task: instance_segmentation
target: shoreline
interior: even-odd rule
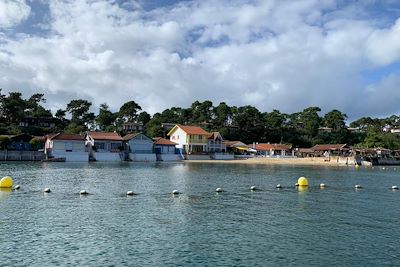
[[[222,164],[220,163],[229,164],[243,164],[266,165],[288,165],[311,166],[336,166],[334,167],[341,166],[343,167],[348,166],[355,166],[354,158],[350,157],[332,157],[329,161],[324,158],[313,157],[303,158],[278,158],[264,157],[262,158],[235,159],[233,160],[185,160],[182,162],[189,163],[209,163]]]

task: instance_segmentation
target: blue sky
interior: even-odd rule
[[[0,87],[5,92],[20,90],[27,97],[38,91],[46,94],[48,107],[54,110],[64,107],[71,99],[84,98],[93,102],[94,112],[104,101],[115,111],[126,101],[134,100],[151,114],[173,106],[188,106],[196,100],[211,100],[216,105],[223,100],[230,105],[254,105],[262,111],[277,109],[287,113],[300,111],[309,106],[320,106],[324,113],[337,108],[348,114],[350,120],[363,116],[380,117],[400,113],[400,16],[400,2],[395,0],[371,0],[355,1],[333,0],[222,0],[218,1],[128,0],[74,0],[0,0]]]

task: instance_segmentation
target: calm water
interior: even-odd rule
[[[122,163],[118,164],[26,163],[0,164],[0,176],[11,175],[14,179],[14,184],[21,184],[22,190],[12,192],[0,191],[0,266],[251,266],[400,266],[400,192],[389,190],[392,185],[400,185],[400,168],[370,169],[276,166],[260,166],[209,164],[142,164]],[[301,193],[292,186],[300,175],[308,177],[312,187]],[[252,185],[256,185],[264,191],[251,192],[247,189]],[[131,198],[124,195],[130,189],[140,194]],[[213,191],[219,186],[227,191],[219,195]],[[77,193],[84,188],[92,195],[81,196]],[[169,193],[176,188],[182,195],[174,197]],[[46,187],[52,188],[52,193],[46,195],[41,192]],[[322,191],[316,186],[324,182],[328,187]],[[353,188],[355,184],[362,184],[364,189],[357,191]],[[286,188],[279,190],[273,188],[279,183]]]

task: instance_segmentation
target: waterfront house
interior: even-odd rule
[[[208,152],[213,153],[218,152],[216,153],[226,152],[226,146],[223,141],[223,139],[220,133],[218,132],[213,132],[209,135],[208,140],[208,142],[207,146],[208,148]]]
[[[154,148],[157,158],[158,161],[175,161],[182,160],[181,156],[177,151],[176,147],[176,143],[164,138],[159,137],[154,139]]]
[[[253,145],[253,149],[257,150],[257,155],[268,156],[292,156],[291,149],[291,145],[279,144],[262,143],[258,143]]]
[[[227,152],[233,153],[239,155],[247,154],[250,148],[248,145],[240,141],[231,141],[225,140],[224,142]]]
[[[123,139],[125,143],[125,150],[128,156],[129,160],[136,161],[156,161],[156,154],[154,153],[153,144],[153,140],[145,135],[141,133],[136,133],[132,134],[129,134],[123,137]]]
[[[324,144],[322,145],[315,145],[315,146],[311,148],[314,152],[315,157],[316,156],[323,156],[328,157],[333,155],[340,156],[346,156],[350,154],[351,150],[346,144]]]
[[[42,148],[43,148],[41,140],[43,138],[39,137],[36,137],[29,134],[23,133],[22,134],[14,135],[10,135],[6,137],[8,137],[10,142],[7,146],[7,149],[10,150],[27,151],[36,150]],[[32,147],[30,141],[35,138],[39,140],[40,140],[39,146],[37,147]]]
[[[89,152],[91,160],[102,161],[120,161],[125,159],[123,139],[118,133],[114,132],[87,132],[86,137],[87,142],[89,146]]]
[[[169,136],[171,141],[177,144],[176,147],[184,153],[189,154],[204,154],[208,152],[207,145],[208,147],[208,139],[211,134],[200,127],[196,126],[190,126],[177,124],[171,129],[167,135]]]
[[[87,162],[89,158],[88,149],[86,145],[85,146],[86,139],[84,135],[74,134],[59,133],[55,134],[46,136],[45,146],[45,150],[46,158],[49,159],[55,158],[58,159],[65,159],[65,161],[80,161]]]

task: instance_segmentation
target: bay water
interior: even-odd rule
[[[0,266],[393,266],[400,265],[400,192],[390,189],[392,185],[400,185],[400,168],[392,167],[380,168],[275,166],[260,165],[184,163],[14,163],[0,163],[0,177],[10,175],[22,189],[12,191],[0,190]],[[300,176],[308,177],[310,186],[305,190],[298,190],[294,185]],[[88,190],[89,195],[81,196],[79,190]],[[254,185],[262,190],[251,192],[250,187]],[[138,195],[126,196],[126,191],[134,191]],[[42,193],[46,186],[52,190],[49,194]],[[361,190],[354,189],[355,183],[364,186]],[[182,194],[174,196],[170,193],[176,189]],[[217,187],[223,188],[224,192],[215,193]],[[320,182],[328,186],[324,189],[319,188]],[[279,183],[284,187],[279,190],[274,187]]]

